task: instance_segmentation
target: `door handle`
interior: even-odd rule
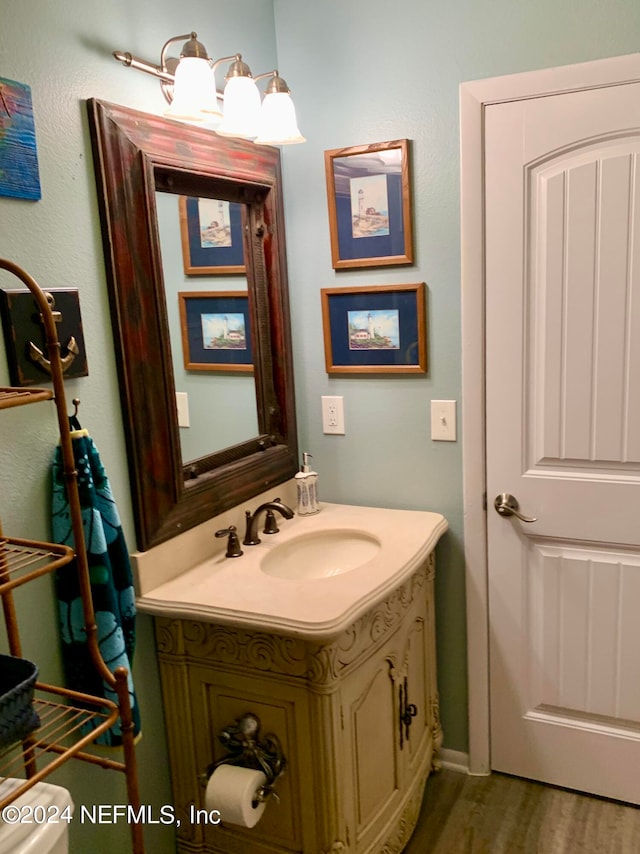
[[[506,517],[511,516],[516,516],[521,522],[532,523],[537,521],[537,517],[528,517],[523,515],[519,510],[519,504],[516,498],[512,495],[508,493],[501,493],[494,499],[494,507],[499,514]]]

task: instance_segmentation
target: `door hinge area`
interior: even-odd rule
[[[487,493],[485,492],[483,493],[482,502],[482,506],[484,511],[488,510],[487,509]]]

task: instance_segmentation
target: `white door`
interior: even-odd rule
[[[640,804],[640,84],[633,83],[486,106],[485,116],[486,238],[486,440],[487,466],[491,753],[493,769]],[[514,495],[523,514],[538,520],[530,523],[496,513],[493,500],[502,492]]]

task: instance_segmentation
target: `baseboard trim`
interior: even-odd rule
[[[441,748],[439,755],[442,765],[445,769],[469,774],[469,754],[464,752],[443,748]]]
[[[440,761],[443,768],[472,776],[491,776],[491,771],[490,769],[485,772],[471,772],[469,766],[469,754],[463,752],[442,748],[439,754]]]

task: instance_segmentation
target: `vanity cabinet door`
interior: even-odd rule
[[[401,766],[403,783],[403,804],[402,811],[388,840],[388,850],[399,851],[404,848],[415,826],[424,795],[424,786],[430,771],[440,767],[438,756],[442,740],[442,733],[439,721],[439,705],[436,672],[436,655],[434,583],[435,573],[434,556],[430,555],[426,568],[425,583],[420,594],[415,600],[402,629],[402,680],[403,696],[400,713],[403,730]]]
[[[399,745],[399,712],[396,676],[399,649],[397,634],[346,680],[341,691],[342,746],[347,772],[341,782],[350,852],[365,851],[383,829],[389,814],[394,811],[400,798],[402,786]]]
[[[280,800],[270,799],[262,818],[254,828],[247,829],[231,825],[222,825],[203,827],[207,851],[244,852],[250,851],[256,854],[277,851],[305,852],[314,850],[315,822],[312,791],[308,697],[304,688],[254,674],[241,675],[205,666],[190,665],[189,674],[195,755],[198,767],[203,770],[227,754],[218,738],[220,731],[247,712],[255,713],[261,720],[261,735],[272,732],[280,739],[287,762],[285,773],[278,780],[276,790]],[[204,808],[204,789],[197,807]]]
[[[431,677],[426,616],[421,613],[414,616],[406,628],[402,653],[402,683],[399,687],[400,695],[400,713],[403,719],[401,723],[401,748],[403,764],[407,766],[404,772],[410,776],[416,771],[424,760],[426,743],[431,737],[433,728],[431,717],[432,706],[431,699]]]
[[[400,850],[415,822],[425,780],[431,765],[434,732],[432,695],[435,676],[433,669],[433,624],[428,621],[429,597],[421,594],[412,605],[403,623],[391,638],[345,681],[341,691],[341,716],[343,735],[343,748],[349,770],[342,784],[350,852],[357,854],[382,850],[385,843],[393,850]]]

